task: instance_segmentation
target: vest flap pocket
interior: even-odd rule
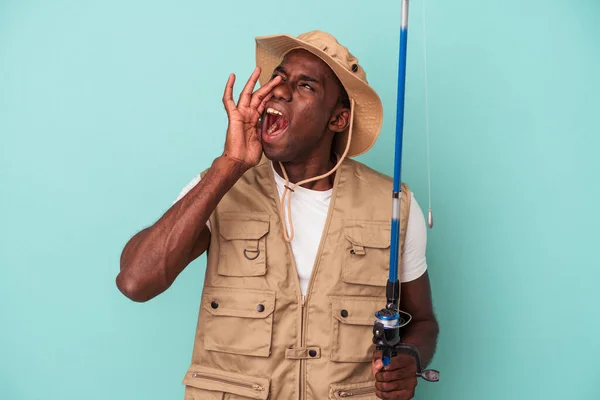
[[[381,309],[385,304],[385,298],[371,297],[332,297],[331,300],[333,316],[342,324],[357,325],[367,325],[371,327],[373,326],[376,318],[375,313]]]
[[[391,225],[390,221],[345,220],[343,229],[344,241],[344,249],[342,279],[345,283],[362,285],[379,286],[385,286],[387,282],[389,271],[389,265]]]
[[[204,290],[204,309],[215,316],[263,319],[268,317],[273,313],[275,304],[275,292],[269,291],[248,289],[228,288],[206,287]]]
[[[270,218],[268,213],[246,212],[226,212],[218,215],[218,229],[220,238],[218,271],[219,275],[238,277],[261,276],[266,274],[266,236],[270,228]]]
[[[220,234],[227,240],[238,240],[253,239],[258,240],[268,233],[269,229],[269,215],[261,213],[238,213],[228,212],[220,215]]]
[[[385,303],[385,298],[375,297],[330,297],[331,304],[333,329],[332,340],[331,360],[341,362],[371,362],[375,347],[372,342],[373,334],[373,328],[375,321],[375,314]]]
[[[389,222],[369,221],[357,221],[359,220],[350,221],[346,220],[344,228],[344,236],[353,244],[363,247],[368,247],[382,249],[390,248],[390,240],[391,230]]]
[[[369,382],[352,383],[330,384],[329,399],[334,400],[354,399],[361,400],[377,400],[376,393],[375,381],[367,381]]]
[[[183,384],[189,387],[215,392],[228,393],[246,397],[252,399],[267,400],[269,396],[270,386],[270,379],[223,371],[218,369],[211,368],[197,364],[192,364],[184,377]]]
[[[236,354],[263,357],[269,357],[271,350],[271,344],[275,303],[275,292],[266,290],[212,287],[205,287],[203,291],[203,310],[207,312],[204,321],[204,345],[206,350]]]

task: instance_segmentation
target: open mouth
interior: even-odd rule
[[[272,108],[267,108],[265,112],[264,123],[262,132],[263,140],[268,141],[277,137],[284,133],[287,129],[289,125],[288,119],[279,111]]]

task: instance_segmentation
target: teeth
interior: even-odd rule
[[[273,131],[274,133],[277,127],[277,124],[272,124],[274,125],[271,125],[267,132],[268,135],[269,133],[269,135],[273,133]]]
[[[283,115],[282,113],[272,108],[268,108],[267,111],[268,114],[279,115]]]

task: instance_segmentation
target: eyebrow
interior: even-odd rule
[[[319,83],[321,82],[317,79],[313,77],[304,74],[300,74],[302,75],[299,75],[299,80],[301,80],[311,82]],[[284,74],[284,75],[288,75],[286,71],[282,66],[279,66],[275,68],[274,72],[278,72]]]

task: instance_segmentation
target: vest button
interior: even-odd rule
[[[211,306],[213,309],[217,309],[219,305],[218,302],[214,301],[211,302]]]
[[[262,304],[258,304],[256,308],[257,311],[259,312],[263,312],[265,310],[265,306]]]
[[[313,349],[309,350],[309,356],[312,357],[316,357],[317,355],[317,351]]]
[[[347,310],[343,309],[345,310],[341,310],[341,313],[340,313],[343,318],[349,317],[348,316],[349,314]]]

